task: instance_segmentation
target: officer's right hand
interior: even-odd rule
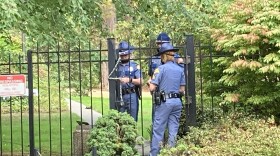
[[[150,84],[150,83],[148,82],[146,83],[149,88]]]
[[[146,83],[149,88],[151,82],[151,78],[146,82],[148,83]]]
[[[129,83],[129,78],[127,77],[122,77],[121,79],[120,77],[120,82],[124,84],[127,83]]]

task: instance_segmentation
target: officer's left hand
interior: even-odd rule
[[[120,77],[120,82],[124,84],[127,83],[129,83],[130,79],[131,78],[126,77],[122,77],[121,79]]]

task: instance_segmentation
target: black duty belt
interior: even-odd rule
[[[131,87],[133,88],[126,88],[122,89],[122,93],[123,95],[128,94],[135,93],[135,87]]]
[[[170,93],[165,96],[168,98],[181,98],[181,94],[177,93]]]

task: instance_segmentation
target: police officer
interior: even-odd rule
[[[160,57],[161,56],[157,56],[155,55],[151,57],[149,64],[148,74],[151,78],[153,74],[153,73],[156,68],[162,64]],[[158,48],[160,48],[163,43],[170,43],[170,37],[164,32],[160,33],[157,37],[156,42]],[[181,58],[180,57],[176,52],[174,56],[176,61],[179,64],[183,63],[183,59]]]
[[[119,111],[124,112],[128,112],[134,119],[136,122],[138,119],[138,112],[139,100],[138,102],[139,95],[137,92],[139,93],[139,87],[141,84],[142,80],[142,76],[141,72],[137,63],[132,60],[130,60],[131,54],[134,50],[133,46],[129,45],[126,41],[121,41],[119,44],[118,48],[119,52],[119,56],[121,61],[118,66],[117,71],[118,69],[118,75],[121,85],[121,98],[123,101],[121,105],[120,106]]]
[[[154,71],[158,66],[162,64],[160,57],[161,56],[157,56],[155,55],[153,56],[152,56],[149,63],[149,67],[148,74],[150,77],[152,76]],[[157,37],[156,42],[157,47],[159,47],[164,43],[170,43],[170,37],[165,33],[164,32],[160,33]]]
[[[167,127],[169,132],[168,139],[168,145],[171,147],[175,146],[176,137],[178,132],[180,116],[181,116],[182,104],[180,97],[184,92],[185,88],[185,76],[183,68],[178,65],[175,61],[174,57],[175,53],[179,49],[175,49],[170,43],[163,43],[159,49],[157,56],[161,56],[161,61],[164,63],[157,68],[155,70],[151,80],[149,83],[149,88],[151,92],[157,90],[161,93],[160,96],[161,102],[155,108],[155,112],[154,116],[152,138],[150,155],[155,156],[159,153],[160,149],[160,145],[162,144],[165,128]]]
[[[149,78],[148,82],[150,81],[153,75],[155,69],[159,67],[159,66],[163,64],[163,62],[161,60],[160,56],[156,55],[152,56],[149,62],[148,72]],[[169,36],[165,32],[161,32],[157,37],[156,42],[157,47],[160,48],[162,44],[166,43],[170,43],[171,40]],[[179,65],[183,67],[185,65],[181,65],[184,61],[176,52],[174,55],[175,60],[178,64]],[[153,101],[152,112],[152,123],[154,119],[155,99],[155,93],[153,92],[151,92]],[[150,84],[148,83],[147,83],[148,85]],[[157,50],[159,50],[158,48]]]

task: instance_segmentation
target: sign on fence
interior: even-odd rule
[[[11,96],[23,96],[25,95],[26,87],[26,79],[25,75],[0,75],[0,96],[4,97]]]

